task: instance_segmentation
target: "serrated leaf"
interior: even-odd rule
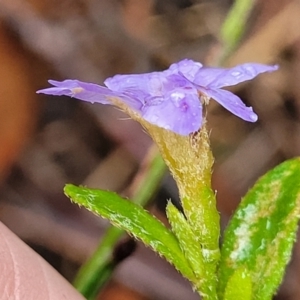
[[[253,289],[253,300],[264,300],[271,299],[273,294],[275,293],[283,277],[285,267],[290,259],[293,245],[296,238],[297,224],[299,219],[300,209],[300,160],[297,158],[285,162],[270,171],[259,180],[243,199],[224,234],[224,242],[222,247],[219,274],[220,283],[219,290],[221,299],[229,279],[237,269],[244,267],[248,269],[251,278]]]
[[[74,202],[99,215],[109,220],[114,225],[126,231],[137,239],[141,240],[145,244],[150,247],[156,252],[165,258],[184,276],[194,283],[195,279],[195,276],[181,250],[177,240],[173,233],[158,220],[150,214],[142,207],[124,199],[115,193],[106,191],[74,186],[75,185],[67,184],[64,189],[65,194]]]
[[[185,255],[188,261],[196,276],[197,280],[194,284],[195,289],[199,292],[203,299],[217,300],[216,287],[216,276],[215,272],[211,272],[210,268],[216,269],[215,268],[214,264],[205,263],[202,254],[202,250],[197,238],[194,233],[190,225],[187,221],[182,213],[170,202],[168,202],[166,210],[167,216],[172,228],[172,230],[177,237],[181,248]]]
[[[224,300],[236,300],[240,299],[247,300],[251,300],[252,298],[252,284],[251,280],[250,275],[247,269],[243,267],[240,268],[234,271],[233,275],[229,278],[225,291]]]

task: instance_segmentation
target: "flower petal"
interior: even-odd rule
[[[162,101],[156,105],[147,105],[143,108],[142,113],[142,117],[147,121],[158,126],[172,131],[181,135],[187,135],[191,133],[199,130],[202,124],[202,107],[197,94],[195,90],[193,93],[186,93],[186,91],[178,90],[171,93]]]
[[[265,72],[271,72],[277,70],[279,66],[271,66],[255,63],[248,63],[240,65],[235,67],[227,69],[223,68],[212,68],[204,67],[199,70],[195,76],[194,83],[198,85],[212,89],[235,85],[242,82],[252,79],[258,75]]]
[[[246,107],[242,101],[235,95],[227,91],[219,89],[222,87],[233,85],[253,78],[259,74],[265,72],[269,72],[277,70],[278,66],[269,66],[253,63],[244,64],[230,69],[208,68],[204,68],[202,64],[189,59],[185,59],[177,63],[172,64],[169,69],[161,72],[127,75],[117,75],[106,80],[105,82],[106,88],[92,83],[87,83],[76,80],[66,80],[61,82],[55,81],[49,81],[54,87],[37,91],[40,93],[58,95],[65,95],[93,103],[96,102],[104,104],[113,104],[127,112],[131,117],[143,123],[142,117],[148,122],[183,135],[187,135],[198,130],[202,124],[202,104],[199,98],[199,91],[208,97],[213,98],[223,106],[234,114],[245,120],[253,122],[257,120],[257,116],[253,111],[251,107]]]
[[[162,96],[162,83],[166,76],[161,72],[154,72],[150,73],[139,74],[129,75],[118,75],[105,79],[104,84],[111,90],[117,92],[124,93],[130,97],[135,98],[144,103],[144,99],[150,96]]]
[[[169,75],[173,74],[182,75],[190,81],[193,82],[197,73],[203,66],[201,63],[188,59],[185,59],[177,63],[172,64],[168,70],[167,70],[163,72]]]
[[[165,86],[172,84],[174,85],[180,82],[179,78],[186,83],[186,79],[192,81],[195,75],[202,66],[202,64],[189,59],[185,59],[177,63],[172,64],[167,70],[160,72],[154,72],[141,74],[125,75],[116,75],[112,77],[105,80],[104,83],[108,88],[114,91],[125,93],[133,97],[137,97],[141,99],[151,96],[162,96],[165,91]]]
[[[256,122],[258,118],[256,114],[253,111],[252,107],[247,107],[242,101],[239,97],[230,92],[226,90],[216,89],[218,90],[212,90],[200,89],[201,92],[206,95],[212,98],[220,104],[229,111],[235,115],[246,121],[252,122]]]
[[[109,97],[116,97],[120,98],[128,105],[132,108],[136,110],[140,110],[142,104],[135,99],[130,98],[125,95],[121,93],[114,92],[105,87],[95,84],[91,83],[87,83],[76,80],[69,80],[59,81],[49,80],[49,83],[55,86],[37,91],[37,93],[41,93],[51,95],[63,95],[71,97],[92,103],[112,104]]]

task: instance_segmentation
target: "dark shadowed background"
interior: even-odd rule
[[[47,80],[71,78],[102,84],[104,79],[118,73],[139,73],[163,69],[183,58],[190,58],[212,66],[221,50],[220,27],[233,1],[217,0],[28,0],[0,0],[0,220],[47,260],[68,280],[72,280],[79,266],[91,255],[108,224],[90,213],[71,204],[62,191],[65,183],[83,184],[124,193],[133,179],[151,144],[151,140],[138,124],[130,120],[120,111],[112,107],[85,104],[70,98],[36,95],[34,91],[48,86]],[[214,167],[213,186],[217,190],[218,204],[224,226],[241,198],[258,177],[283,160],[300,155],[300,2],[296,0],[256,0],[244,36],[238,48],[226,62],[226,67],[246,62],[278,63],[281,71],[262,75],[252,81],[231,89],[258,113],[259,121],[253,125],[237,118],[212,101],[208,113],[208,124],[211,129],[212,148],[216,158]],[[98,298],[105,300],[167,300],[198,299],[187,282],[169,265],[139,243],[137,251],[120,265],[112,281]],[[300,300],[300,244],[298,243],[281,289],[276,299]],[[167,198],[177,199],[176,185],[167,174],[150,210],[164,221],[164,205]]]

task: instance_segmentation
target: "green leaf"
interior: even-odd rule
[[[115,269],[119,266],[120,260],[115,258],[115,252],[118,247],[118,242],[125,233],[125,231],[114,226],[110,226],[101,238],[101,240],[97,248],[93,254],[80,268],[73,282],[74,287],[88,300],[92,300],[96,298],[100,290],[104,288],[112,276]],[[151,200],[153,195],[157,190],[161,181],[161,180],[165,173],[166,167],[163,160],[154,145],[150,149],[141,167],[141,169],[134,184],[134,188],[132,192],[132,202],[143,206]]]
[[[226,288],[224,298],[224,300],[238,300],[236,299],[251,300],[252,298],[252,284],[250,275],[247,269],[243,267],[242,267],[238,269],[237,269],[229,279]]]
[[[137,239],[141,240],[145,244],[149,246],[156,252],[165,257],[167,261],[174,265],[177,270],[184,276],[194,283],[195,277],[192,270],[189,265],[181,250],[177,240],[173,233],[168,229],[158,220],[140,206],[124,199],[115,193],[106,191],[74,186],[75,185],[67,184],[64,189],[65,194],[74,202],[103,217],[110,220],[113,225],[126,231]]]
[[[216,287],[216,274],[210,271],[210,267],[215,268],[214,264],[208,265],[210,264],[205,263],[202,254],[202,250],[197,238],[192,229],[190,225],[187,221],[182,213],[169,201],[166,210],[167,216],[170,223],[172,227],[172,230],[177,237],[181,248],[185,255],[189,263],[195,274],[197,281],[193,282],[195,289],[199,292],[203,299],[217,300]]]
[[[297,224],[299,219],[300,209],[300,160],[297,158],[285,162],[275,168],[262,177],[246,195],[239,206],[225,232],[221,255],[219,274],[220,283],[219,288],[220,298],[222,299],[226,285],[235,271],[243,267],[248,269],[251,278],[253,289],[253,300],[262,300],[271,299],[273,294],[275,293],[283,277],[286,264],[289,262],[293,245],[296,238]]]

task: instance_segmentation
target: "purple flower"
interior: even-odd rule
[[[231,86],[252,79],[261,73],[275,71],[279,67],[252,63],[243,64],[229,69],[204,67],[200,64],[191,60],[186,59],[176,63],[172,64],[169,69],[161,72],[156,72],[132,75],[117,75],[111,78],[106,79],[104,83],[106,87],[100,86],[96,84],[80,82],[79,80],[49,81],[54,87],[41,90],[37,92],[52,95],[65,95],[89,102],[94,103],[111,104],[116,103],[111,99],[118,98],[130,109],[137,113],[145,120],[160,127],[173,131],[181,135],[186,135],[199,130],[203,122],[202,113],[202,105],[212,98],[235,115],[247,121],[254,122],[257,120],[257,115],[253,112],[252,108],[245,105],[240,98],[228,91],[221,89],[222,87]]]

